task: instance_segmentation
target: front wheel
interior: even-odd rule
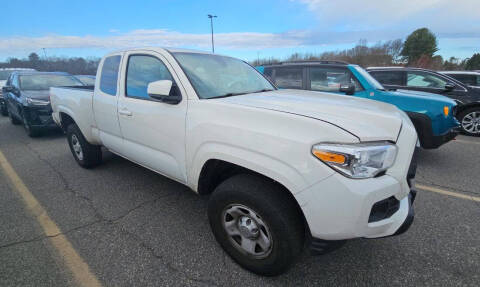
[[[100,146],[90,144],[85,138],[80,130],[76,124],[70,124],[67,129],[67,138],[69,146],[74,157],[77,162],[81,167],[85,168],[89,168],[94,167],[102,163],[102,152]]]
[[[255,175],[241,174],[232,177],[226,180],[217,187],[211,196],[208,206],[208,215],[211,227],[216,239],[226,252],[241,266],[255,273],[270,276],[278,275],[286,271],[300,254],[304,244],[305,231],[303,221],[300,212],[293,199],[287,192],[270,180]]]
[[[461,124],[462,130],[465,134],[472,136],[480,136],[480,107],[474,107],[465,110],[460,113],[458,118]]]

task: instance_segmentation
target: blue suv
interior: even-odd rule
[[[437,148],[443,144],[455,138],[458,133],[459,123],[455,118],[457,105],[452,99],[439,95],[414,91],[388,91],[366,71],[359,66],[337,61],[304,61],[300,62],[289,62],[266,66],[255,67],[280,88],[301,89],[343,94],[390,103],[407,113],[415,126],[422,148],[429,149]]]

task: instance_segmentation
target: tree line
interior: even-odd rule
[[[364,67],[373,66],[408,66],[424,68],[436,70],[480,70],[480,53],[477,53],[466,59],[461,59],[454,57],[446,59],[439,55],[435,55],[439,50],[436,37],[428,28],[422,28],[415,31],[408,36],[405,41],[398,39],[376,44],[369,46],[366,39],[360,40],[356,46],[350,49],[319,53],[295,53],[282,60],[274,57],[259,59],[252,61],[251,64],[255,66],[260,65],[265,65],[291,61],[308,61],[337,60],[359,65]]]
[[[272,64],[278,63],[284,61],[304,61],[327,60],[337,60],[359,65],[364,67],[373,66],[409,66],[425,68],[436,70],[480,70],[480,53],[477,53],[466,59],[462,59],[451,57],[448,59],[444,59],[439,55],[435,55],[439,50],[436,37],[428,28],[422,28],[415,31],[408,36],[405,41],[398,39],[379,43],[369,46],[367,40],[363,39],[359,41],[355,47],[346,50],[318,53],[295,53],[284,59],[274,58],[274,57],[258,59],[251,62],[253,66]],[[65,58],[53,57],[45,58],[41,58],[35,53],[31,53],[26,59],[10,58],[5,62],[0,64],[0,68],[31,68],[41,71],[60,71],[75,74],[95,75],[100,58],[95,58],[85,59],[81,57]]]
[[[31,68],[38,71],[57,72],[67,72],[76,75],[95,75],[97,70],[98,64],[100,60],[99,58],[90,58],[86,59],[81,57],[64,58],[56,57],[41,58],[35,53],[31,53],[26,59],[8,58],[6,62],[0,64],[0,68]]]

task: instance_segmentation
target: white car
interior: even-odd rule
[[[401,233],[408,229],[413,219],[413,203],[412,180],[415,172],[412,160],[417,140],[416,131],[408,117],[394,106],[384,103],[339,95],[297,90],[279,90],[247,63],[234,58],[179,49],[144,48],[115,52],[104,57],[99,65],[94,90],[89,87],[67,88],[51,88],[50,94],[54,120],[65,130],[73,156],[80,166],[88,168],[102,163],[101,145],[112,152],[183,184],[200,194],[210,194],[208,214],[212,230],[218,242],[233,259],[245,268],[259,274],[274,275],[284,272],[300,253],[307,239],[312,249],[321,253],[332,250],[346,239],[362,237],[377,238]]]

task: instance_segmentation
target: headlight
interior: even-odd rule
[[[388,142],[370,142],[372,143],[349,144],[319,144],[312,147],[312,154],[326,164],[347,177],[359,179],[360,178],[368,178],[373,177],[386,170],[394,164],[397,152],[397,148],[395,145]]]
[[[28,104],[30,105],[43,106],[50,104],[50,101],[46,100],[42,100],[30,98],[28,98],[26,99]]]

